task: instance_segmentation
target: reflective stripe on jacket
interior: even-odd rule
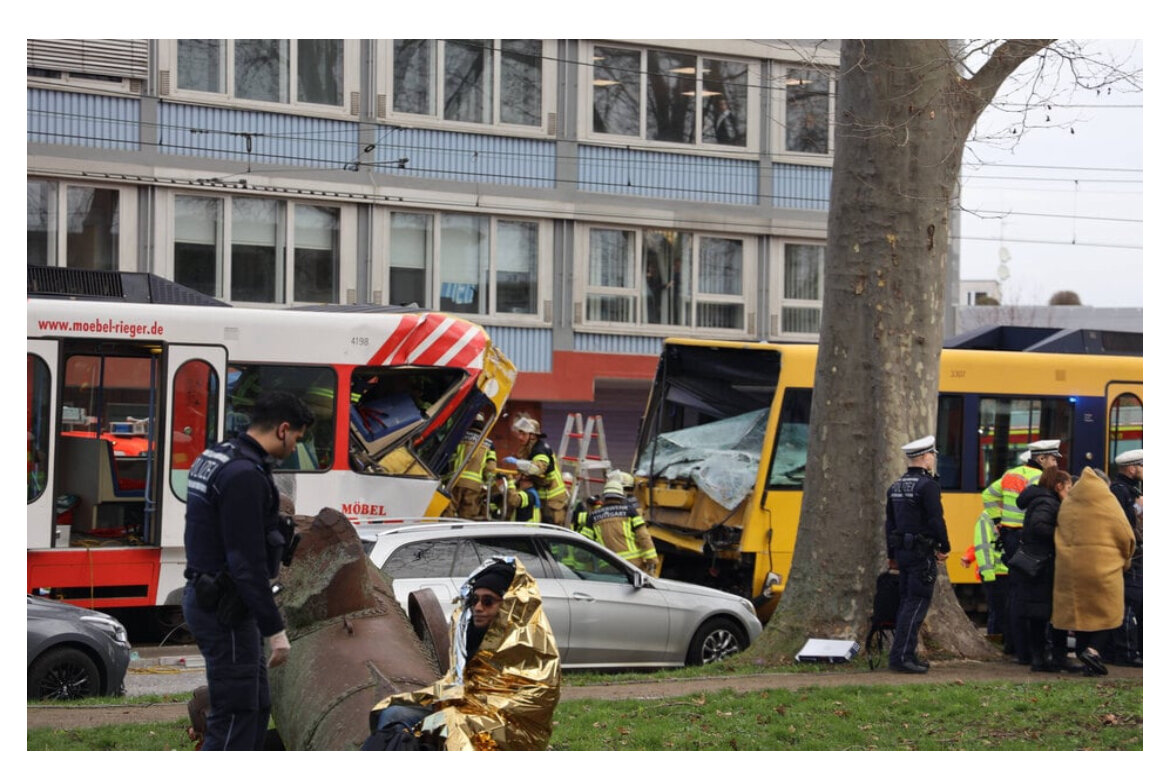
[[[1030,465],[1022,465],[1010,469],[1004,473],[1002,477],[986,488],[982,494],[984,510],[992,519],[1007,527],[1022,527],[1024,522],[1024,511],[1017,506],[1017,497],[1028,485],[1036,482],[1042,473],[1040,468]]]
[[[1009,568],[1003,563],[1002,552],[996,545],[998,538],[994,523],[990,515],[985,510],[976,521],[974,532],[974,544],[975,560],[982,582],[992,582],[1000,575],[1007,574]]]

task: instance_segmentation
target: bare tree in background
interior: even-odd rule
[[[791,574],[779,607],[752,651],[768,663],[789,660],[807,638],[859,639],[867,629],[876,577],[885,564],[884,511],[886,489],[906,466],[899,445],[936,430],[937,390],[943,323],[947,250],[964,147],[977,120],[1008,79],[1030,58],[1040,56],[1044,66],[1087,67],[1079,48],[1049,40],[1001,40],[961,46],[946,40],[842,40],[836,108],[836,138],[825,268],[826,280],[803,503]],[[993,651],[960,609],[945,571],[941,569],[936,598],[922,632],[927,649],[970,658],[988,657]],[[1021,93],[1036,94],[1035,107],[1043,104],[1035,83]]]
[[[1064,290],[1053,293],[1048,302],[1049,306],[1077,306],[1082,305],[1081,299],[1075,291],[1068,290]]]

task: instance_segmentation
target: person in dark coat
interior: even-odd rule
[[[1018,497],[1018,506],[1026,511],[1019,547],[1044,562],[1040,571],[1035,577],[1017,570],[1017,607],[1031,656],[1031,670],[1052,672],[1079,669],[1075,664],[1066,666],[1067,652],[1062,640],[1067,639],[1067,633],[1050,629],[1049,622],[1052,612],[1052,599],[1055,553],[1055,534],[1060,504],[1073,484],[1069,473],[1051,466],[1043,472],[1036,484],[1028,486]]]
[[[1131,560],[1131,568],[1124,573],[1124,594],[1126,609],[1125,618],[1121,627],[1113,631],[1108,653],[1105,657],[1110,661],[1121,665],[1142,666],[1143,588],[1143,449],[1125,451],[1115,458],[1116,472],[1110,490],[1117,499],[1135,535],[1136,549]]]

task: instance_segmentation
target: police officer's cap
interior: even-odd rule
[[[1062,457],[1059,451],[1060,443],[1059,439],[1052,439],[1050,440],[1042,440],[1030,443],[1028,447],[1032,457],[1034,458],[1040,455],[1052,455],[1056,457]]]
[[[931,434],[906,444],[901,447],[907,458],[916,458],[931,452],[937,452],[935,444],[935,437]]]
[[[1143,449],[1135,449],[1120,454],[1115,458],[1115,462],[1118,466],[1143,465]]]

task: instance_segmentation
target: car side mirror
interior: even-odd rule
[[[645,583],[645,573],[635,570],[630,573],[631,584],[636,589],[640,589],[644,587]]]

